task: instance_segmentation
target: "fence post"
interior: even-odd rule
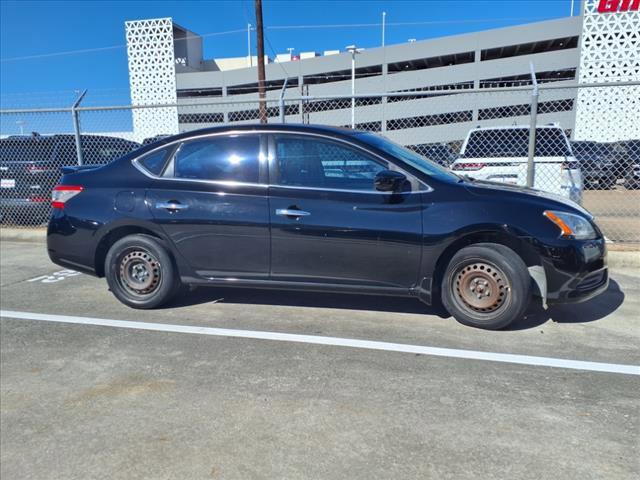
[[[536,141],[536,136],[537,116],[539,92],[538,85],[533,64],[534,63],[530,63],[531,75],[533,88],[532,93],[531,105],[530,126],[528,152],[527,177],[527,187],[533,187],[534,183],[534,177],[535,173],[534,166],[534,161]]]
[[[285,105],[284,98],[286,91],[286,89],[288,78],[285,78],[282,89],[280,93],[279,100],[279,108],[280,122],[284,124],[285,122]]]
[[[79,113],[77,109],[87,92],[85,89],[79,96],[72,106],[71,109],[72,116],[74,128],[75,142],[76,146],[77,160],[78,165],[83,165],[84,163],[83,157],[81,137],[81,133],[79,121]]]

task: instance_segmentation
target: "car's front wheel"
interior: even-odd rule
[[[157,307],[169,301],[179,289],[180,281],[169,253],[159,240],[151,236],[139,234],[135,234],[123,238],[114,243],[108,251],[105,261],[105,274],[110,290],[121,302],[133,308],[148,309]]]
[[[526,266],[522,260],[513,250],[500,244],[482,243],[466,247],[457,252],[450,261],[443,277],[441,291],[443,305],[454,318],[465,325],[492,330],[504,328],[523,316],[530,302],[531,294],[531,280]]]

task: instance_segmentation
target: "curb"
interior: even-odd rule
[[[0,228],[0,241],[7,241],[37,243],[45,244],[46,240],[46,229],[42,228],[21,229],[15,228]],[[613,245],[608,245],[608,266],[616,269],[620,268],[627,269],[640,269],[640,251],[636,250],[622,250],[618,251]]]
[[[640,251],[608,251],[608,266],[613,269],[627,269],[640,270]]]
[[[7,241],[24,242],[35,243],[46,243],[46,228],[29,228],[25,229],[19,228],[8,228],[2,227],[0,230],[0,241]]]

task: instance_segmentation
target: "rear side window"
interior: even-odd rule
[[[179,178],[218,181],[235,181],[249,183],[257,183],[259,179],[259,164],[260,140],[258,135],[237,135],[235,136],[222,136],[188,142],[181,145],[174,158],[174,177]]]
[[[162,149],[147,155],[137,161],[148,171],[153,174],[158,176],[161,175],[166,159],[169,149]]]
[[[491,158],[528,157],[529,130],[521,128],[513,129],[479,130],[471,133],[464,152],[463,158]],[[536,133],[536,145],[535,156],[542,157],[571,156],[563,130],[559,128],[537,128]]]

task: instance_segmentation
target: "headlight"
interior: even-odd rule
[[[567,237],[572,237],[579,240],[595,239],[597,236],[595,231],[590,222],[582,216],[570,213],[559,211],[545,211],[544,216],[554,223],[561,231],[561,235]]]

